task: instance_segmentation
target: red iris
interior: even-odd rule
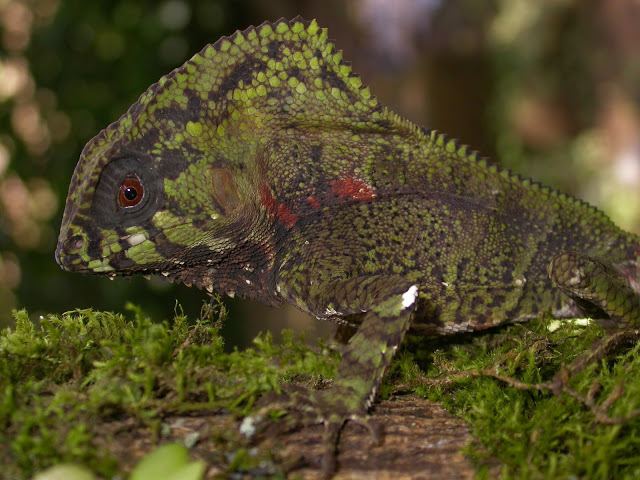
[[[118,201],[121,207],[132,207],[137,205],[142,200],[144,193],[144,188],[139,178],[133,174],[124,179],[120,186],[118,196]]]

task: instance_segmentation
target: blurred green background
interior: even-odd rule
[[[204,297],[201,292],[153,280],[88,277],[60,271],[54,261],[53,253],[68,183],[82,147],[91,137],[126,110],[151,83],[221,36],[266,20],[298,15],[318,19],[382,102],[419,124],[449,133],[501,164],[598,205],[626,229],[640,232],[640,2],[633,0],[407,0],[295,1],[167,0],[163,1],[101,0],[0,0],[0,326],[9,324],[11,309],[26,307],[33,316],[83,307],[121,311],[129,299],[161,319],[172,314],[178,298],[187,313],[196,314]],[[269,318],[277,319],[275,328],[309,321],[290,311],[271,311],[237,301],[232,306],[236,342],[265,326]],[[301,323],[303,328],[316,328],[316,323]]]

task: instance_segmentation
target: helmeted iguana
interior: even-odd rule
[[[71,180],[55,259],[66,270],[110,275],[156,274],[213,292],[242,295],[271,305],[290,303],[317,317],[335,319],[358,327],[343,352],[336,379],[329,389],[308,393],[308,410],[335,435],[346,419],[364,416],[388,365],[409,327],[423,334],[446,334],[483,329],[508,322],[521,322],[547,312],[559,318],[576,316],[586,307],[592,315],[637,323],[640,319],[639,238],[616,227],[604,214],[585,203],[491,165],[465,147],[435,131],[420,128],[381,105],[343,60],[319,24],[296,19],[263,24],[218,40],[151,86],[127,112],[86,144]]]

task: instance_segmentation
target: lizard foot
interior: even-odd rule
[[[319,391],[308,391],[293,387],[289,391],[275,398],[271,396],[264,399],[262,407],[258,409],[256,413],[244,419],[240,428],[241,432],[255,440],[297,430],[314,425],[323,425],[321,471],[324,478],[330,478],[336,472],[338,448],[341,432],[347,422],[352,422],[366,429],[369,433],[372,445],[378,445],[382,442],[383,432],[382,426],[364,412],[350,412],[345,399],[335,388]]]
[[[382,440],[382,426],[378,423],[371,419],[370,415],[359,415],[337,416],[333,413],[331,418],[321,421],[324,425],[323,446],[322,471],[325,478],[329,478],[337,469],[337,458],[340,435],[347,421],[352,422],[368,430],[371,440],[371,446],[376,446],[381,444]]]

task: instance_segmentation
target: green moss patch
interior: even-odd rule
[[[180,313],[170,320],[157,323],[133,306],[127,315],[81,310],[59,315],[47,315],[35,325],[24,311],[15,313],[16,327],[0,333],[0,460],[5,478],[27,478],[49,466],[68,461],[86,465],[105,479],[129,469],[139,457],[128,463],[104,439],[117,431],[121,452],[127,452],[140,442],[141,428],[147,440],[138,447],[144,452],[152,449],[169,425],[178,430],[186,422],[211,425],[207,439],[197,438],[206,458],[213,459],[222,477],[234,472],[254,472],[266,476],[284,475],[276,459],[245,444],[238,432],[238,418],[255,410],[257,399],[268,392],[278,392],[284,383],[295,382],[312,387],[334,375],[337,357],[327,347],[309,347],[289,332],[278,346],[266,335],[257,336],[252,347],[242,351],[225,352],[219,330],[226,311],[218,302],[203,309],[202,317],[192,322]],[[582,325],[546,319],[487,332],[428,340],[410,337],[393,364],[382,390],[382,396],[409,392],[440,402],[450,411],[467,420],[475,440],[466,451],[476,462],[479,478],[640,478],[640,347],[633,334],[573,369],[585,352],[596,352],[594,343],[607,335],[597,324]]]
[[[414,338],[395,364],[385,390],[408,390],[442,403],[449,411],[466,419],[476,440],[466,452],[477,462],[479,478],[576,478],[605,479],[640,478],[640,343],[630,342],[638,338],[637,332],[631,332],[626,341],[611,344],[601,358],[589,359],[579,368],[569,369],[597,347],[593,344],[608,335],[595,322],[581,326],[572,321],[559,322],[550,318],[508,327],[495,332],[438,339],[430,342]],[[528,388],[534,384],[546,388]]]
[[[170,321],[155,323],[137,308],[130,306],[131,315],[80,310],[58,315],[46,315],[36,326],[25,311],[15,313],[16,327],[0,333],[0,458],[5,478],[27,478],[36,472],[59,462],[75,462],[90,466],[97,474],[108,478],[122,470],[118,459],[104,447],[103,435],[114,433],[107,425],[129,422],[132,430],[142,423],[148,431],[160,433],[163,418],[173,415],[226,412],[238,417],[248,413],[259,396],[267,392],[278,391],[281,382],[293,380],[311,385],[320,379],[332,375],[336,358],[326,349],[311,350],[298,338],[286,333],[281,344],[275,345],[268,334],[256,337],[252,348],[225,353],[219,331],[225,312],[220,303],[204,308],[201,318],[194,322],[179,313]],[[249,468],[248,461],[239,462],[236,457],[246,456],[237,436],[227,427],[216,437],[221,446],[220,461],[233,469]]]

